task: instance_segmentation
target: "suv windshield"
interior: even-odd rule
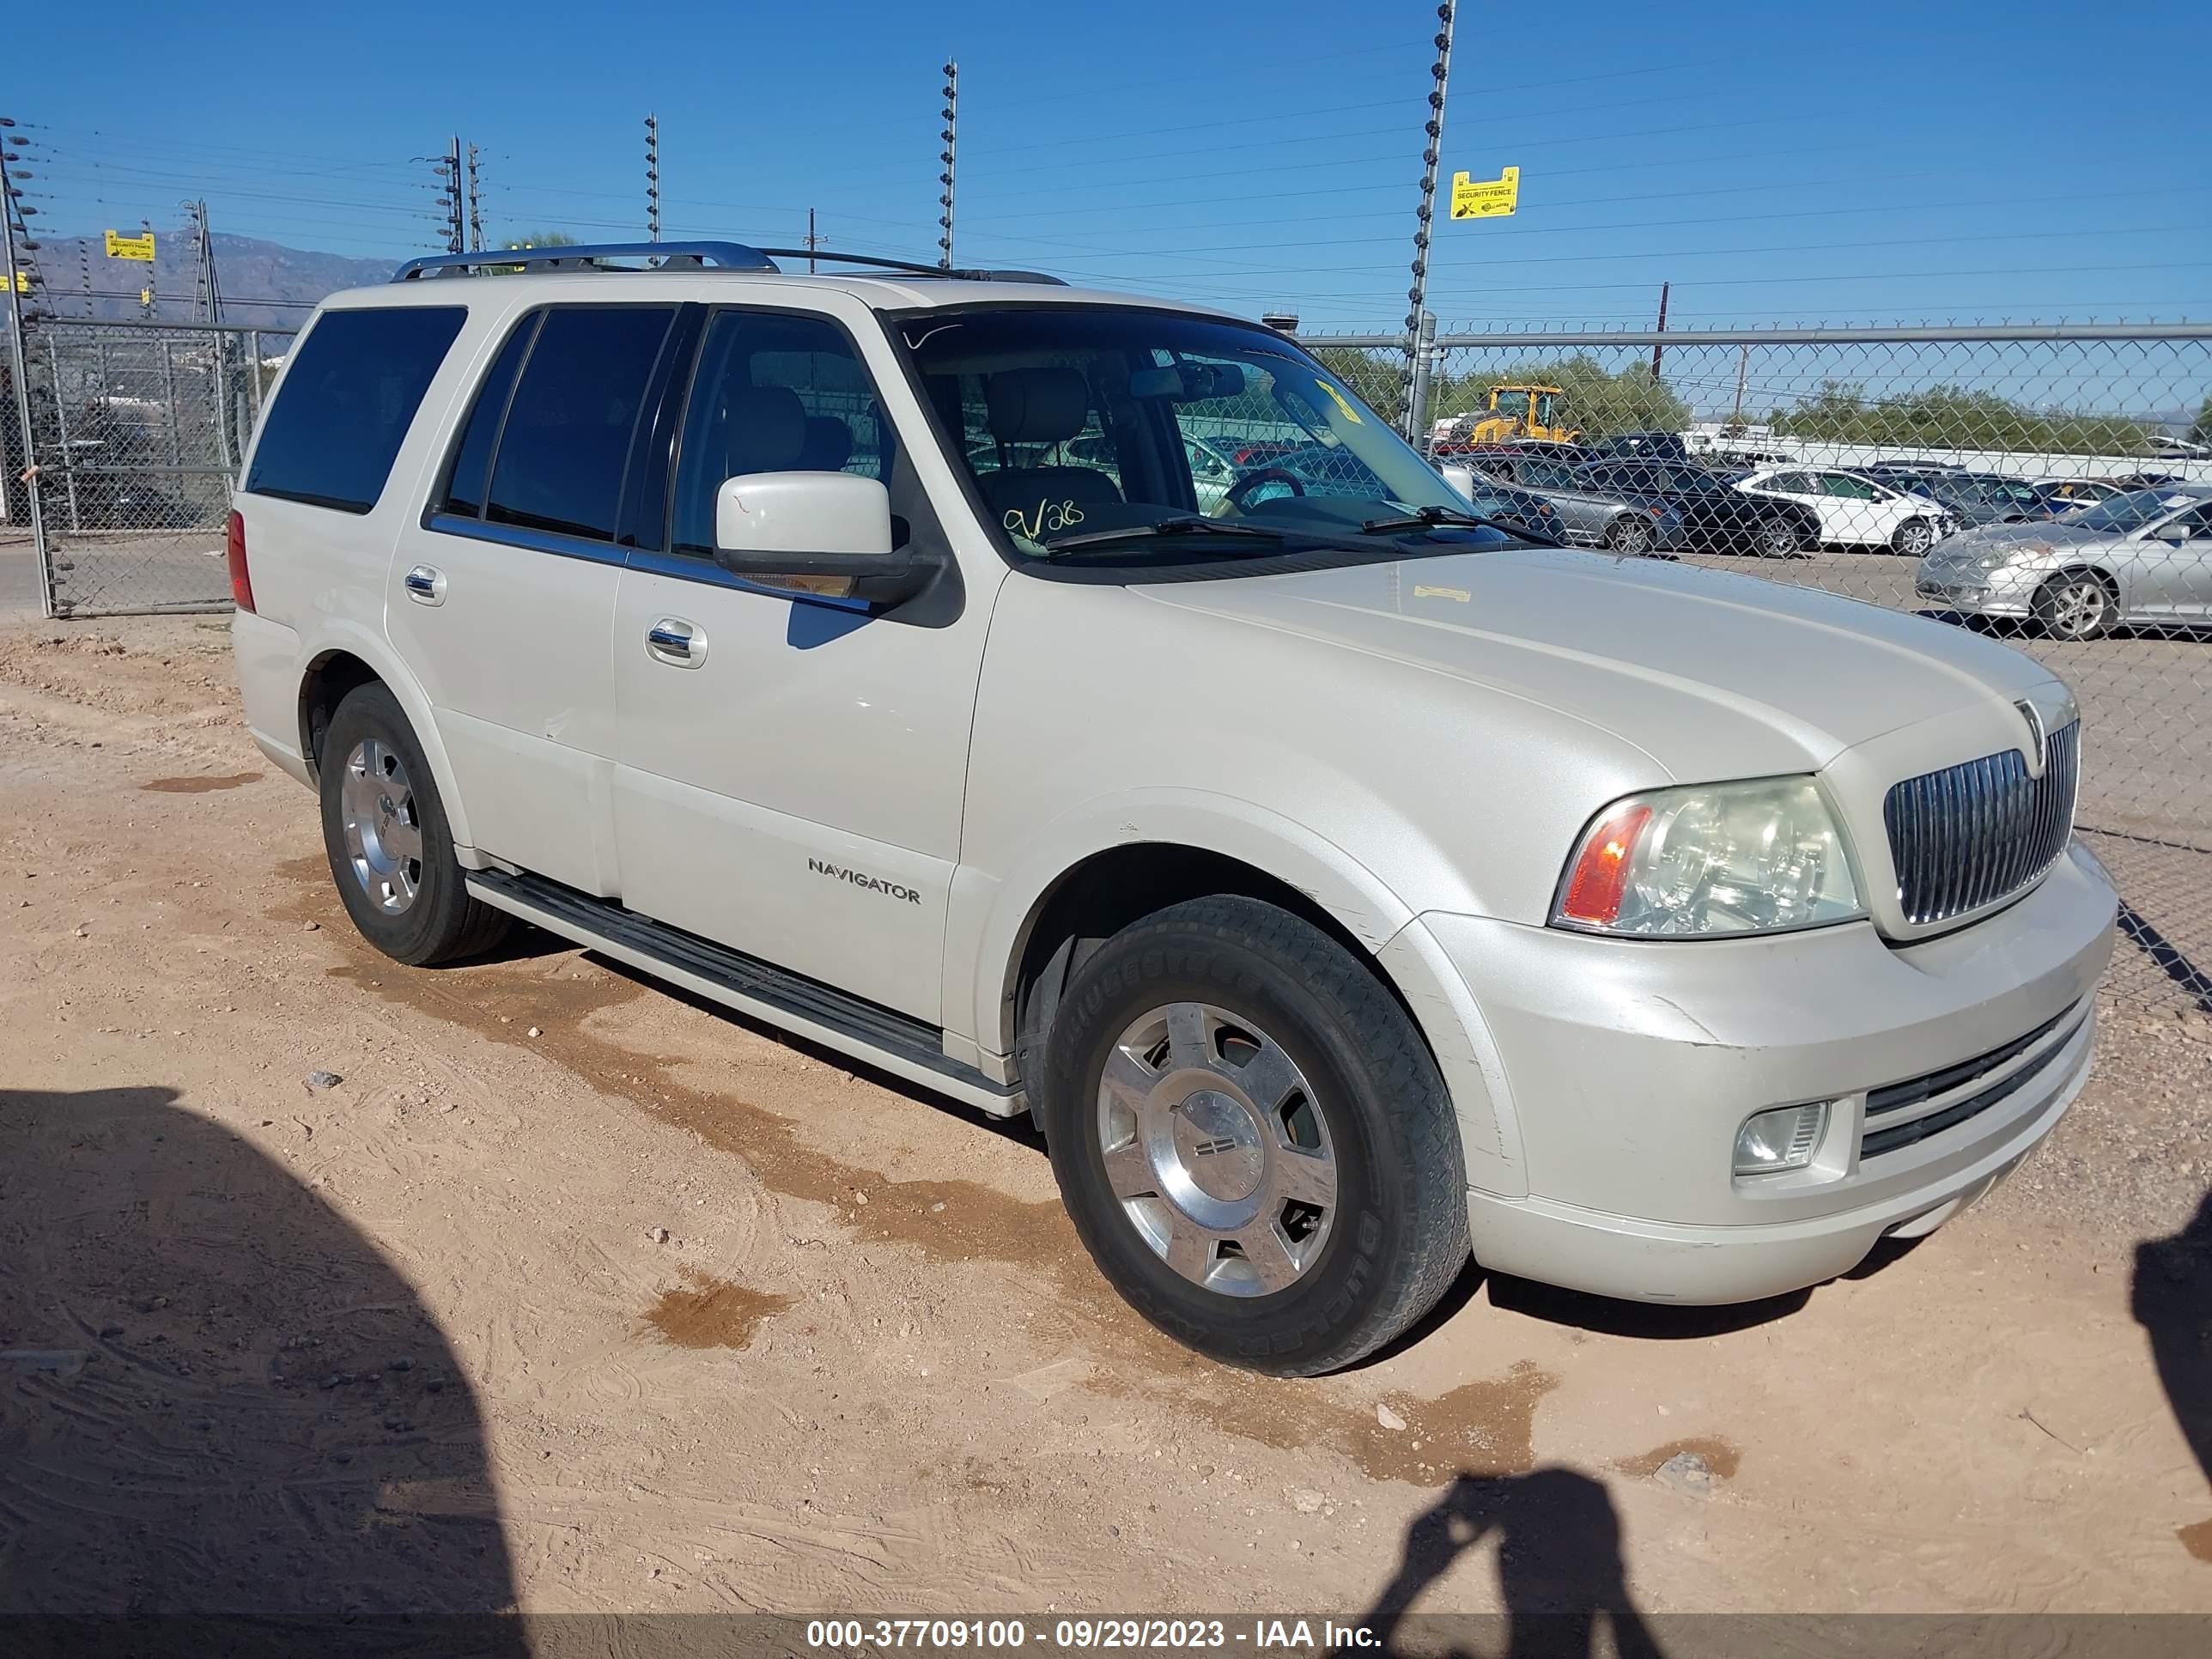
[[[1208,534],[1230,526],[1342,540],[1368,521],[1430,508],[1464,514],[1468,507],[1416,453],[1322,366],[1283,337],[1265,329],[1161,311],[1056,305],[937,312],[906,318],[902,333],[931,399],[991,513],[1025,556],[1094,556],[1110,543],[1116,560],[1188,559],[1197,544],[1206,556],[1245,558],[1281,549],[1280,540]],[[1126,542],[1101,532],[1132,532]]]

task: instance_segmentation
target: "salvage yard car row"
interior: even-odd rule
[[[1785,559],[1832,548],[1916,558],[1917,597],[1966,618],[2031,626],[2054,637],[2090,641],[2126,626],[2191,628],[2212,623],[2212,487],[2152,472],[2117,478],[2018,478],[1913,461],[1845,469],[1778,460],[1722,471],[1648,447],[1629,457],[1568,444],[1522,441],[1441,457],[1445,477],[1485,514],[1518,521],[1557,541],[1632,554],[1735,554]]]

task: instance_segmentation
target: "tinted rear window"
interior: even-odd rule
[[[465,307],[345,309],[325,313],[300,344],[267,419],[244,486],[247,491],[358,514],[368,513],[380,495],[426,390],[467,317]]]
[[[612,541],[633,430],[674,308],[594,306],[549,311],[524,367],[500,435],[485,515],[488,520]]]
[[[515,329],[481,384],[456,453],[444,501],[445,510],[472,517],[481,516],[493,446],[505,416],[518,371],[536,331],[540,318],[534,314]]]

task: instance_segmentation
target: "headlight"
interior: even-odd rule
[[[1626,798],[1601,811],[1587,828],[1569,860],[1553,906],[1553,925],[1591,932],[1656,937],[1708,936],[1791,931],[1855,919],[1865,915],[1842,835],[1815,780],[1801,776],[1668,789]]]

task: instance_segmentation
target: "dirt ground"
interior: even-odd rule
[[[2100,1073],[2043,1155],[1984,1205],[1920,1244],[1801,1297],[1725,1313],[1631,1309],[1470,1273],[1440,1319],[1378,1364],[1318,1383],[1259,1380],[1189,1358],[1122,1309],[1076,1248],[1036,1139],[682,998],[538,934],[481,966],[410,971],[370,954],[343,921],[322,862],[313,798],[264,763],[240,730],[222,623],[176,619],[0,628],[0,1612],[91,1610],[1281,1611],[1570,1609],[1621,1595],[1644,1611],[2212,1611],[2212,1028],[2203,1019],[2108,1011]]]

